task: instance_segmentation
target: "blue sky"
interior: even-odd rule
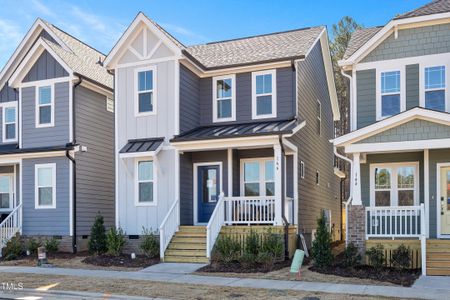
[[[225,2],[209,0],[159,0],[95,1],[81,0],[75,1],[53,0],[0,0],[0,69],[2,68],[36,18],[40,17],[52,23],[104,53],[108,53],[121,34],[140,10],[164,27],[184,44],[189,45],[246,36],[318,25],[327,25],[329,29],[345,15],[351,16],[366,27],[384,24],[397,14],[415,9],[431,0],[318,0],[314,1],[308,0],[229,0]]]

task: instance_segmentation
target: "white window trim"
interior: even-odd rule
[[[18,108],[17,101],[11,101],[13,102],[8,102],[2,105],[2,142],[4,143],[13,142],[17,142],[18,138]],[[6,108],[15,108],[15,120],[14,125],[15,123],[15,138],[13,139],[6,139],[6,125],[10,124],[14,124],[12,123],[6,123]]]
[[[231,75],[226,75],[214,77],[212,81],[213,87],[212,86],[213,95],[212,99],[213,99],[213,123],[222,122],[236,121],[236,75],[234,74],[229,74]],[[231,93],[232,91],[231,100],[231,117],[227,118],[219,118],[217,117],[218,105],[218,100],[220,100],[217,96],[217,81],[219,80],[223,80],[225,79],[231,79],[232,85]]]
[[[135,117],[140,117],[156,115],[157,113],[157,67],[155,66],[145,66],[147,67],[137,68],[134,71],[134,80],[133,84],[135,85],[133,87],[134,95]],[[139,85],[138,76],[139,72],[145,72],[148,71],[152,71],[153,73],[153,88],[152,90],[144,91],[147,92],[152,91],[153,110],[149,112],[139,112]]]
[[[49,163],[47,164],[36,164],[35,167],[35,209],[55,209],[56,207],[56,163]],[[39,190],[38,181],[38,170],[42,168],[51,168],[52,170],[52,205],[40,205],[39,202],[39,197],[38,188]]]
[[[9,203],[10,208],[0,208],[0,213],[3,212],[11,212],[16,206],[16,186],[15,173],[2,173],[0,176],[7,176],[11,178],[11,187],[12,189],[10,195],[11,197]]]
[[[419,75],[420,81],[419,79],[420,89],[419,87],[420,93],[420,106],[425,108],[426,101],[426,92],[431,91],[442,90],[442,88],[425,89],[426,80],[425,77],[426,75],[425,68],[440,67],[442,66],[445,67],[445,85],[444,89],[445,101],[445,112],[450,112],[450,98],[448,95],[448,87],[450,84],[450,77],[448,74],[450,67],[450,63],[444,63],[432,62],[434,63],[423,64],[419,65]]]
[[[405,73],[406,75],[405,69],[406,65],[403,65],[395,68],[385,69],[376,69],[376,120],[378,121],[392,116],[382,116],[382,95],[397,94],[399,93],[386,93],[382,94],[381,91],[382,84],[381,81],[381,73],[400,71],[400,113],[406,111],[406,82]]]
[[[419,162],[415,162],[389,163],[382,163],[370,164],[370,206],[375,208],[375,177],[374,172],[375,168],[385,168],[391,170],[391,188],[385,190],[389,190],[391,193],[390,197],[391,201],[390,207],[399,207],[398,202],[398,190],[397,173],[398,175],[397,169],[403,167],[415,167],[414,176],[415,181],[414,184],[414,206],[419,205],[420,195],[420,175]]]
[[[276,75],[276,68],[271,70],[267,70],[256,72],[252,72],[252,119],[256,119],[277,118],[277,98]],[[257,108],[256,101],[257,97],[256,92],[256,77],[260,75],[266,75],[268,74],[272,75],[272,93],[259,94],[258,96],[267,96],[272,95],[272,114],[257,115]]]
[[[320,115],[316,116],[318,121],[319,121],[318,135],[321,136],[322,128],[321,129],[322,123],[322,107],[321,102],[318,98],[317,103],[319,106],[319,114]],[[316,113],[317,115],[317,112]]]
[[[300,161],[300,178],[303,179],[305,178],[305,163],[302,161]]]
[[[55,85],[52,81],[51,83],[46,82],[42,82],[38,84],[37,84],[35,88],[35,127],[37,128],[41,128],[54,127],[55,125]],[[51,100],[50,105],[51,109],[51,121],[50,123],[40,124],[39,121],[39,108],[42,106],[47,106],[50,104],[41,105],[39,103],[39,96],[40,98],[39,89],[42,87],[47,87],[49,86],[51,90]]]
[[[244,183],[258,183],[259,185],[259,190],[260,196],[253,196],[256,197],[275,197],[275,195],[273,196],[265,196],[266,192],[265,185],[268,182],[272,182],[272,181],[267,181],[265,179],[265,163],[268,161],[274,161],[274,178],[273,182],[276,183],[275,182],[275,176],[276,178],[275,169],[275,162],[273,157],[265,157],[261,158],[251,158],[241,159],[240,162],[240,195],[244,197],[244,190],[245,192]],[[258,162],[259,164],[259,180],[257,181],[251,181],[245,182],[244,177],[244,165],[245,163],[249,163],[252,162]]]
[[[147,206],[157,206],[157,165],[156,158],[154,157],[143,157],[141,158],[136,158],[134,163],[135,165],[135,171],[134,175],[135,175],[134,181],[135,187],[135,192],[134,203],[136,207]],[[140,161],[152,161],[153,163],[153,201],[151,202],[139,202],[139,187],[138,166]]]

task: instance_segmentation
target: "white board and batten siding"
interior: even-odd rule
[[[176,134],[176,120],[177,116],[176,101],[178,92],[176,76],[180,76],[177,71],[178,61],[173,59],[175,54],[166,46],[160,42],[159,38],[143,25],[135,29],[136,33],[133,40],[128,43],[128,49],[124,51],[118,62],[118,66],[115,72],[116,76],[117,142],[117,153],[131,139],[165,137],[164,146],[169,146],[169,140]],[[169,149],[162,149],[154,161],[154,168],[156,168],[156,206],[136,206],[135,201],[137,196],[135,186],[135,158],[118,158],[117,169],[118,177],[117,181],[118,207],[118,225],[129,235],[141,234],[143,227],[154,230],[158,230],[161,223],[176,197],[175,179],[176,175],[175,150]],[[156,114],[141,116],[135,116],[135,101],[137,70],[143,70],[147,67],[153,67],[156,71],[156,90],[154,96],[156,100]]]

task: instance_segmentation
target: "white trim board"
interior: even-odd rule
[[[394,142],[376,143],[354,144],[345,146],[345,153],[380,153],[396,151],[420,151],[426,149],[435,149],[450,148],[450,139],[431,139],[427,140],[408,141],[400,142]]]
[[[221,161],[217,161],[215,162],[211,162],[193,163],[193,211],[193,224],[196,225],[204,225],[207,223],[199,223],[198,220],[198,167],[201,166],[219,166],[220,179],[220,183],[221,191],[219,191],[220,194],[223,190],[223,166]]]

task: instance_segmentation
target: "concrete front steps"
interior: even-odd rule
[[[427,244],[426,249],[427,255],[427,275],[444,276],[450,276],[450,240],[427,240]]]
[[[206,256],[206,226],[180,226],[179,231],[175,233],[165,252],[164,258],[164,262],[193,263],[208,263],[208,260]]]

